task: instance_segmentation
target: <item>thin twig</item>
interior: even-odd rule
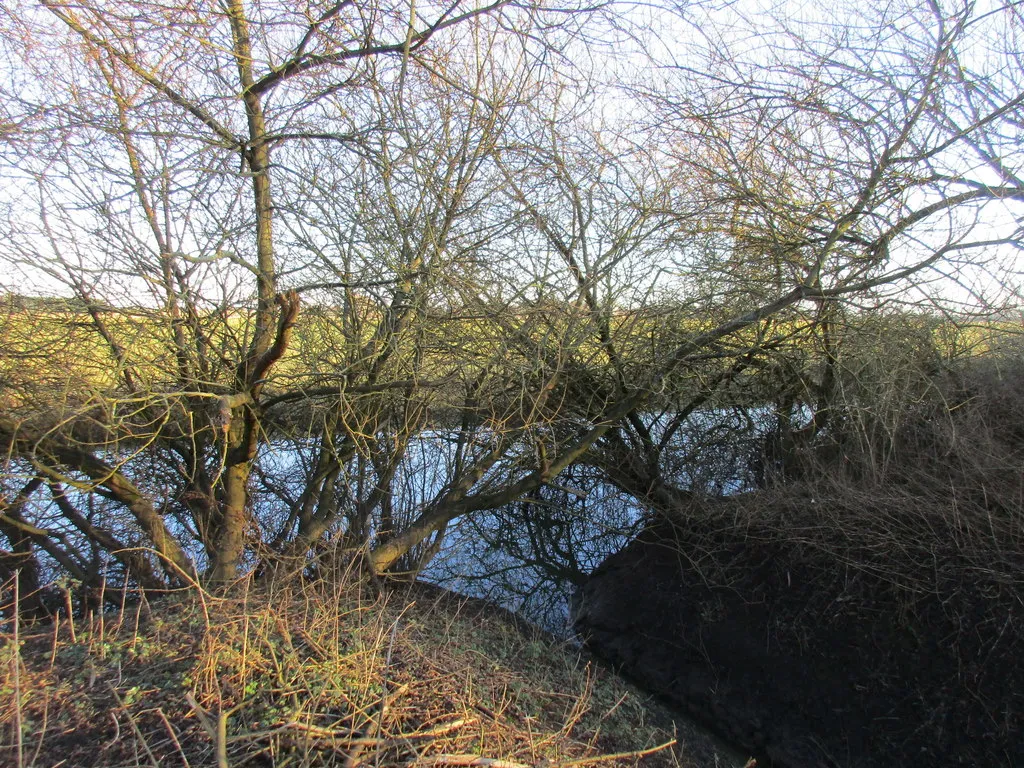
[[[489,758],[471,754],[452,755],[440,754],[415,763],[417,765],[427,765],[436,766],[440,765],[453,766],[459,766],[465,768],[534,768],[528,764],[518,763],[506,760]]]
[[[172,725],[161,707],[158,707],[156,711],[164,724],[172,742],[176,748],[186,768],[191,768],[190,764]]]
[[[340,742],[345,746],[378,747],[386,748],[415,739],[430,739],[446,735],[465,726],[477,722],[475,718],[461,718],[426,730],[401,734],[388,738],[356,736],[349,730],[332,729],[305,723],[292,721],[265,731],[253,731],[235,735],[227,739],[228,743],[260,740],[289,731],[298,731],[312,738]]]
[[[124,712],[139,743],[148,757],[153,768],[160,768],[159,762],[149,747],[142,732],[139,728],[132,715],[124,705],[115,688],[107,682],[107,687],[114,698],[118,705],[118,709]],[[115,724],[118,723],[115,716]]]
[[[647,756],[672,747],[678,742],[674,738],[658,746],[642,750],[601,755],[552,764],[558,768],[571,768],[574,766],[579,766],[611,761],[619,759],[633,759]]]
[[[24,754],[22,718],[22,705],[20,681],[21,660],[20,655],[21,644],[20,637],[20,620],[21,612],[19,587],[21,578],[21,569],[15,569],[13,579],[14,600],[13,615],[13,646],[10,661],[12,667],[15,709],[14,715],[15,721],[17,756],[17,762],[18,768],[24,768]]]
[[[418,761],[414,765],[434,765],[457,766],[463,768],[538,768],[530,765],[501,759],[489,758],[471,754],[441,754]],[[632,759],[644,757],[672,747],[677,743],[675,738],[658,746],[647,749],[594,756],[563,762],[542,762],[550,768],[569,768],[623,759]]]

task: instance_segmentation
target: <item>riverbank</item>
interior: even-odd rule
[[[582,654],[481,601],[467,600],[432,587],[352,583],[296,585],[288,590],[241,589],[226,598],[191,592],[70,623],[64,615],[55,623],[17,629],[7,636],[0,699],[0,762],[8,765],[119,766],[235,766],[390,765],[531,766],[634,765],[706,768],[744,764],[701,733],[674,724],[669,711]]]

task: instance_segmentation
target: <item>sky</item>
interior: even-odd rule
[[[884,149],[880,126],[900,110],[893,87],[905,78],[912,97],[916,60],[905,53],[916,45],[922,53],[938,29],[933,19],[913,24],[899,2],[872,9],[856,3],[774,3],[758,2],[692,3],[682,9],[631,3],[614,30],[605,22],[562,49],[562,87],[569,89],[560,109],[577,113],[575,127],[594,135],[595,152],[659,144],[652,157],[665,160],[664,177],[675,175],[684,189],[691,143],[700,131],[720,131],[719,143],[747,149],[723,160],[734,180],[751,181],[740,165],[758,157],[767,163],[775,151],[800,145],[798,132],[817,120],[821,151],[834,151],[847,165]],[[44,271],[32,251],[45,254],[55,242],[86,283],[113,286],[110,295],[143,301],[153,278],[133,276],[116,249],[153,249],[138,211],[118,218],[118,227],[106,227],[82,206],[87,201],[130,207],[129,194],[107,178],[106,171],[124,172],[128,161],[109,137],[85,134],[87,149],[103,147],[90,174],[83,174],[57,152],[47,167],[36,156],[0,156],[1,204],[8,210],[5,244],[0,246],[0,290],[21,293],[64,293],[63,277]],[[181,248],[197,260],[189,263],[198,289],[234,301],[244,295],[245,271],[215,256],[244,248],[205,236],[214,226],[237,227],[247,202],[246,179],[233,178],[229,157],[210,180],[168,222]],[[983,16],[957,49],[961,71],[979,71],[988,85],[1010,94],[1021,85],[1020,60],[999,50],[1000,40],[1011,40],[1017,30],[1000,16],[987,16]],[[930,288],[955,301],[995,302],[1000,284],[1016,269],[1017,249],[1006,243],[987,250],[999,274],[973,268]],[[998,179],[993,169],[966,150],[936,152],[932,169],[990,184]],[[1015,202],[987,205],[977,228],[983,239],[1006,238],[1018,230],[1020,213]],[[171,159],[179,170],[204,166],[203,140],[154,138],[146,148],[164,156],[180,145],[179,157]],[[32,80],[30,67],[49,55],[40,36],[39,47],[25,46],[26,61],[8,58],[10,81],[23,83],[22,94],[32,99],[44,93]],[[792,185],[810,201],[820,192],[827,156],[788,170]],[[906,262],[933,245],[942,232],[920,233],[903,239],[893,260]],[[693,114],[714,106],[734,109],[731,118],[695,122]],[[617,193],[599,178],[594,189],[612,204],[630,194],[628,185]],[[918,207],[929,204],[931,192],[910,192],[901,202]],[[800,98],[818,105],[804,114],[784,114]],[[687,278],[662,267],[658,279],[670,284]],[[635,279],[638,264],[624,261],[621,280]],[[847,84],[842,77],[858,68],[872,77]],[[48,97],[55,114],[65,108],[57,88]],[[567,213],[554,203],[546,209],[557,225]],[[46,199],[28,171],[45,174]],[[1015,154],[1002,161],[1021,167],[1019,142]],[[868,34],[867,13],[883,34]],[[686,258],[679,250],[667,255],[665,263]],[[1015,136],[1003,136],[1003,146],[1013,149]],[[947,262],[940,271],[953,273],[957,264]],[[837,217],[844,201],[833,194]],[[599,86],[592,93],[579,95],[592,84]],[[140,91],[138,109],[148,109]],[[813,77],[807,76],[815,64],[822,68]],[[274,183],[290,183],[283,172]],[[49,56],[49,65],[59,64],[60,57]],[[922,133],[920,142],[937,140]],[[582,178],[592,171],[580,166]]]

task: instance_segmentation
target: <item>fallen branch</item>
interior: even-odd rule
[[[630,759],[644,757],[672,747],[677,743],[677,739],[673,739],[658,746],[641,750],[602,755],[553,764],[552,768],[571,768],[575,766],[587,765],[621,759]]]
[[[448,766],[460,766],[466,768],[535,768],[529,765],[500,759],[488,758],[472,754],[450,755],[442,754],[418,761],[413,765]]]
[[[413,765],[424,766],[455,766],[461,768],[543,768],[570,768],[622,759],[632,759],[644,757],[672,747],[677,743],[676,738],[657,746],[641,750],[593,756],[564,762],[552,762],[545,759],[534,765],[525,764],[501,759],[488,758],[472,754],[442,754],[416,761]]]

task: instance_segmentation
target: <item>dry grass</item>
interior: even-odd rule
[[[145,601],[71,624],[66,616],[25,636],[16,625],[5,638],[0,685],[0,764],[15,766],[346,766],[530,766],[627,765],[692,766],[700,764],[677,745],[667,715],[616,678],[538,633],[525,632],[501,613],[418,586],[370,588],[365,583],[340,581],[335,584],[301,584],[273,590],[248,586],[225,599],[192,590],[150,605]]]
[[[816,687],[805,696],[787,690],[791,699],[820,701],[831,689],[830,659],[847,666],[841,681],[850,691],[832,698],[846,712],[834,725],[870,731],[872,755],[914,755],[922,765],[1024,765],[1020,738],[1024,698],[1024,670],[1018,662],[1024,652],[1024,365],[1019,358],[1003,361],[1003,370],[978,362],[947,385],[940,399],[924,400],[890,429],[873,424],[868,411],[849,421],[862,432],[808,450],[796,474],[762,490],[725,499],[694,501],[671,516],[671,530],[664,534],[686,561],[681,571],[693,580],[681,590],[694,600],[704,584],[711,596],[699,606],[709,624],[723,619],[731,609],[723,594],[751,605],[767,605],[764,647],[791,653]],[[766,696],[763,707],[769,712],[773,702]]]

